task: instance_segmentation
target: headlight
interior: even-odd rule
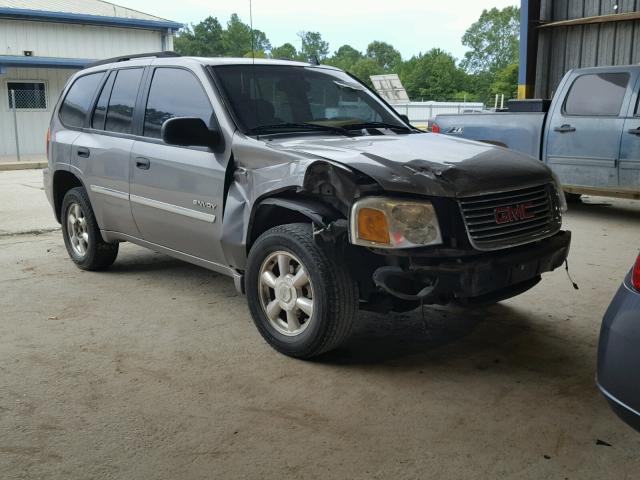
[[[351,243],[359,245],[390,249],[420,247],[442,243],[441,234],[435,210],[430,201],[410,201],[380,197],[368,197],[358,201],[352,206],[350,222],[350,237]]]
[[[556,173],[552,171],[552,176],[554,181],[558,196],[559,202],[559,206],[562,213],[567,212],[568,208],[565,195],[563,190],[562,185]]]

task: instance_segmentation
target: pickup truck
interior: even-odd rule
[[[471,139],[509,148],[540,159],[555,172],[561,181],[568,200],[578,200],[581,194],[589,194],[636,199],[640,199],[640,110],[638,106],[638,93],[640,89],[640,65],[627,66],[583,68],[569,71],[562,80],[550,104],[544,101],[514,102],[515,110],[529,109],[527,105],[547,105],[537,111],[514,111],[458,115],[439,114],[435,120],[435,131],[454,137]]]
[[[546,166],[523,154],[477,142],[424,133],[410,126],[385,102],[355,78],[336,68],[290,61],[183,57],[163,53],[102,61],[73,75],[54,110],[47,138],[48,168],[44,170],[44,185],[71,261],[84,270],[105,270],[116,260],[120,242],[130,242],[232,277],[239,292],[246,294],[251,318],[266,341],[278,351],[297,358],[310,358],[337,347],[347,338],[359,310],[407,311],[425,304],[473,304],[499,301],[519,294],[539,283],[542,274],[561,266],[568,255],[571,233],[561,229],[564,196],[557,180]]]

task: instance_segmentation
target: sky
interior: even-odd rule
[[[301,31],[318,31],[330,45],[331,53],[345,43],[363,52],[372,40],[386,41],[399,50],[404,58],[438,47],[453,54],[458,59],[462,58],[466,49],[461,43],[461,38],[467,28],[478,19],[483,9],[520,4],[517,0],[320,0],[313,1],[294,0],[253,0],[253,27],[264,31],[274,47],[289,41],[299,49],[300,43],[297,33]],[[182,23],[196,23],[208,16],[214,16],[224,25],[232,13],[237,13],[244,22],[249,23],[249,0],[189,0],[169,1],[147,0],[113,0],[117,4]]]

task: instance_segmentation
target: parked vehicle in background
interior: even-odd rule
[[[600,337],[598,351],[598,373],[597,377],[598,387],[619,417],[640,432],[640,256],[638,256],[634,266],[627,275],[611,303],[604,317]]]
[[[640,66],[627,66],[586,68],[569,71],[562,80],[549,108],[546,102],[537,100],[512,103],[511,112],[467,115],[437,115],[435,131],[455,137],[477,140],[509,148],[530,155],[543,161],[558,175],[569,198],[576,201],[582,193],[618,197],[640,199],[640,111],[638,104],[640,85]]]
[[[336,68],[285,61],[149,55],[145,58],[121,59],[101,63],[75,74],[65,89],[51,121],[45,189],[61,227],[69,256],[81,269],[105,269],[116,260],[119,242],[129,241],[233,277],[239,291],[246,292],[252,317],[261,334],[277,351],[305,359],[337,347],[347,338],[359,308],[378,311],[406,311],[428,304],[495,302],[522,293],[537,284],[542,274],[561,266],[568,254],[571,233],[561,230],[564,195],[548,167],[524,155],[480,143],[426,134],[410,126],[393,109],[354,78]]]

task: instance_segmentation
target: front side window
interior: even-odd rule
[[[104,72],[100,72],[83,76],[76,80],[69,90],[61,107],[59,115],[63,124],[70,127],[83,127],[88,112],[91,107],[91,102],[93,99],[100,82],[103,77]]]
[[[261,65],[214,66],[215,72],[236,116],[247,132],[272,125],[293,124],[343,128],[368,123],[382,123],[406,130],[406,126],[383,104],[362,85],[343,72],[323,68]]]
[[[629,80],[629,73],[602,73],[600,74],[587,74],[579,76],[574,82],[567,97],[565,104],[565,113],[569,115],[596,116],[615,116],[619,115]]]
[[[47,108],[45,82],[24,82],[7,82],[9,108],[14,109],[43,110]]]
[[[145,112],[144,129],[144,137],[160,138],[162,125],[167,120],[174,117],[192,117],[201,118],[210,128],[213,120],[213,109],[206,94],[197,78],[191,73],[183,69],[169,68],[159,68],[154,71]]]
[[[106,115],[105,130],[120,133],[132,133],[133,115],[138,91],[143,72],[143,68],[135,68],[118,70],[114,83],[109,102]]]

